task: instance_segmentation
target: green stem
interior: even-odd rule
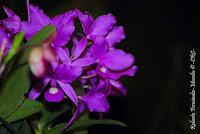
[[[39,122],[36,128],[34,128],[35,134],[43,134],[43,130],[44,126],[41,124]]]
[[[35,133],[36,134],[43,134],[42,130],[36,129],[34,129]]]

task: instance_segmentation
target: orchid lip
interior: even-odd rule
[[[52,87],[50,88],[46,91],[44,95],[45,99],[49,102],[61,102],[63,100],[64,96],[64,94],[62,90],[56,87]]]

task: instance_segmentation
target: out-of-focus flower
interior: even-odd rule
[[[53,49],[49,47],[44,47],[40,46],[40,47],[33,48],[31,52],[30,53],[29,58],[29,62],[30,68],[33,74],[37,77],[43,77],[45,74],[47,70],[47,65],[48,63],[46,62],[51,62],[56,60],[55,53]]]
[[[46,68],[45,65],[45,61],[43,51],[43,49],[39,47],[35,48],[30,52],[29,61],[30,68],[32,72],[36,77],[40,77],[44,75],[45,73]]]
[[[21,23],[21,21],[19,17],[19,16],[16,15],[13,11],[6,7],[3,7],[3,8],[5,12],[8,17],[9,18],[3,19],[1,19],[0,22],[0,52],[1,50],[0,55],[0,63],[2,59],[2,57],[3,57],[8,53],[11,47],[11,45],[12,39],[15,34],[19,32],[20,27]],[[5,65],[4,66],[5,68]]]
[[[19,32],[21,24],[21,20],[19,16],[16,15],[13,11],[6,7],[4,7],[4,10],[8,17],[8,18],[1,20],[0,19],[0,24],[4,26],[2,27],[5,27],[7,31],[9,31],[12,35],[17,33],[18,32]]]
[[[0,28],[0,45],[1,57],[5,56],[8,52],[11,46],[11,41],[9,36],[5,31]]]

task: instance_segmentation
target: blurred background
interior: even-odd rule
[[[121,121],[127,124],[127,128],[104,126],[99,126],[91,127],[88,134],[111,134],[109,133],[118,134],[186,134],[200,133],[198,121],[199,121],[199,104],[198,106],[199,91],[196,89],[196,131],[191,131],[189,127],[190,125],[190,111],[189,107],[191,106],[190,84],[191,76],[189,75],[190,69],[190,51],[193,47],[197,53],[196,58],[196,65],[199,69],[199,56],[200,52],[198,47],[200,34],[199,30],[200,20],[200,1],[196,0],[185,1],[183,0],[178,1],[176,0],[29,0],[33,3],[41,7],[48,15],[53,17],[55,15],[70,9],[79,8],[89,12],[96,17],[103,14],[112,13],[117,17],[117,25],[121,25],[125,27],[126,35],[126,39],[118,46],[128,52],[134,54],[136,61],[135,63],[139,68],[134,78],[124,78],[123,82],[128,91],[127,97],[108,98],[111,104],[111,111],[104,117]],[[0,2],[13,9],[24,19],[27,17],[25,4],[25,0],[1,0]],[[196,86],[199,90],[199,83],[197,78]],[[0,9],[0,15],[4,16],[2,9]],[[199,73],[196,68],[196,78]]]

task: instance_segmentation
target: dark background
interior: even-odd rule
[[[199,69],[199,56],[200,52],[198,48],[199,44],[200,6],[200,2],[197,0],[184,1],[168,0],[31,0],[31,3],[38,5],[49,15],[53,17],[54,15],[59,14],[69,9],[78,8],[88,11],[95,17],[103,14],[112,13],[116,16],[119,25],[121,25],[125,27],[127,38],[118,46],[128,52],[133,53],[136,59],[135,63],[139,68],[134,78],[124,78],[123,82],[128,91],[127,97],[108,98],[111,104],[111,111],[104,117],[112,119],[119,120],[127,124],[127,128],[100,126],[90,128],[90,134],[160,134],[186,134],[200,133],[198,125],[196,131],[191,131],[189,127],[191,99],[189,83],[191,79],[189,65],[190,67],[190,51],[193,47],[197,53],[196,58],[196,65]],[[4,4],[13,9],[23,18],[26,19],[27,13],[26,15],[25,0],[4,0]],[[198,78],[196,81],[196,115],[196,124],[199,120],[198,116],[200,112],[198,108],[199,84]],[[200,74],[196,68],[196,70],[196,77]],[[1,12],[1,16],[6,15]]]

